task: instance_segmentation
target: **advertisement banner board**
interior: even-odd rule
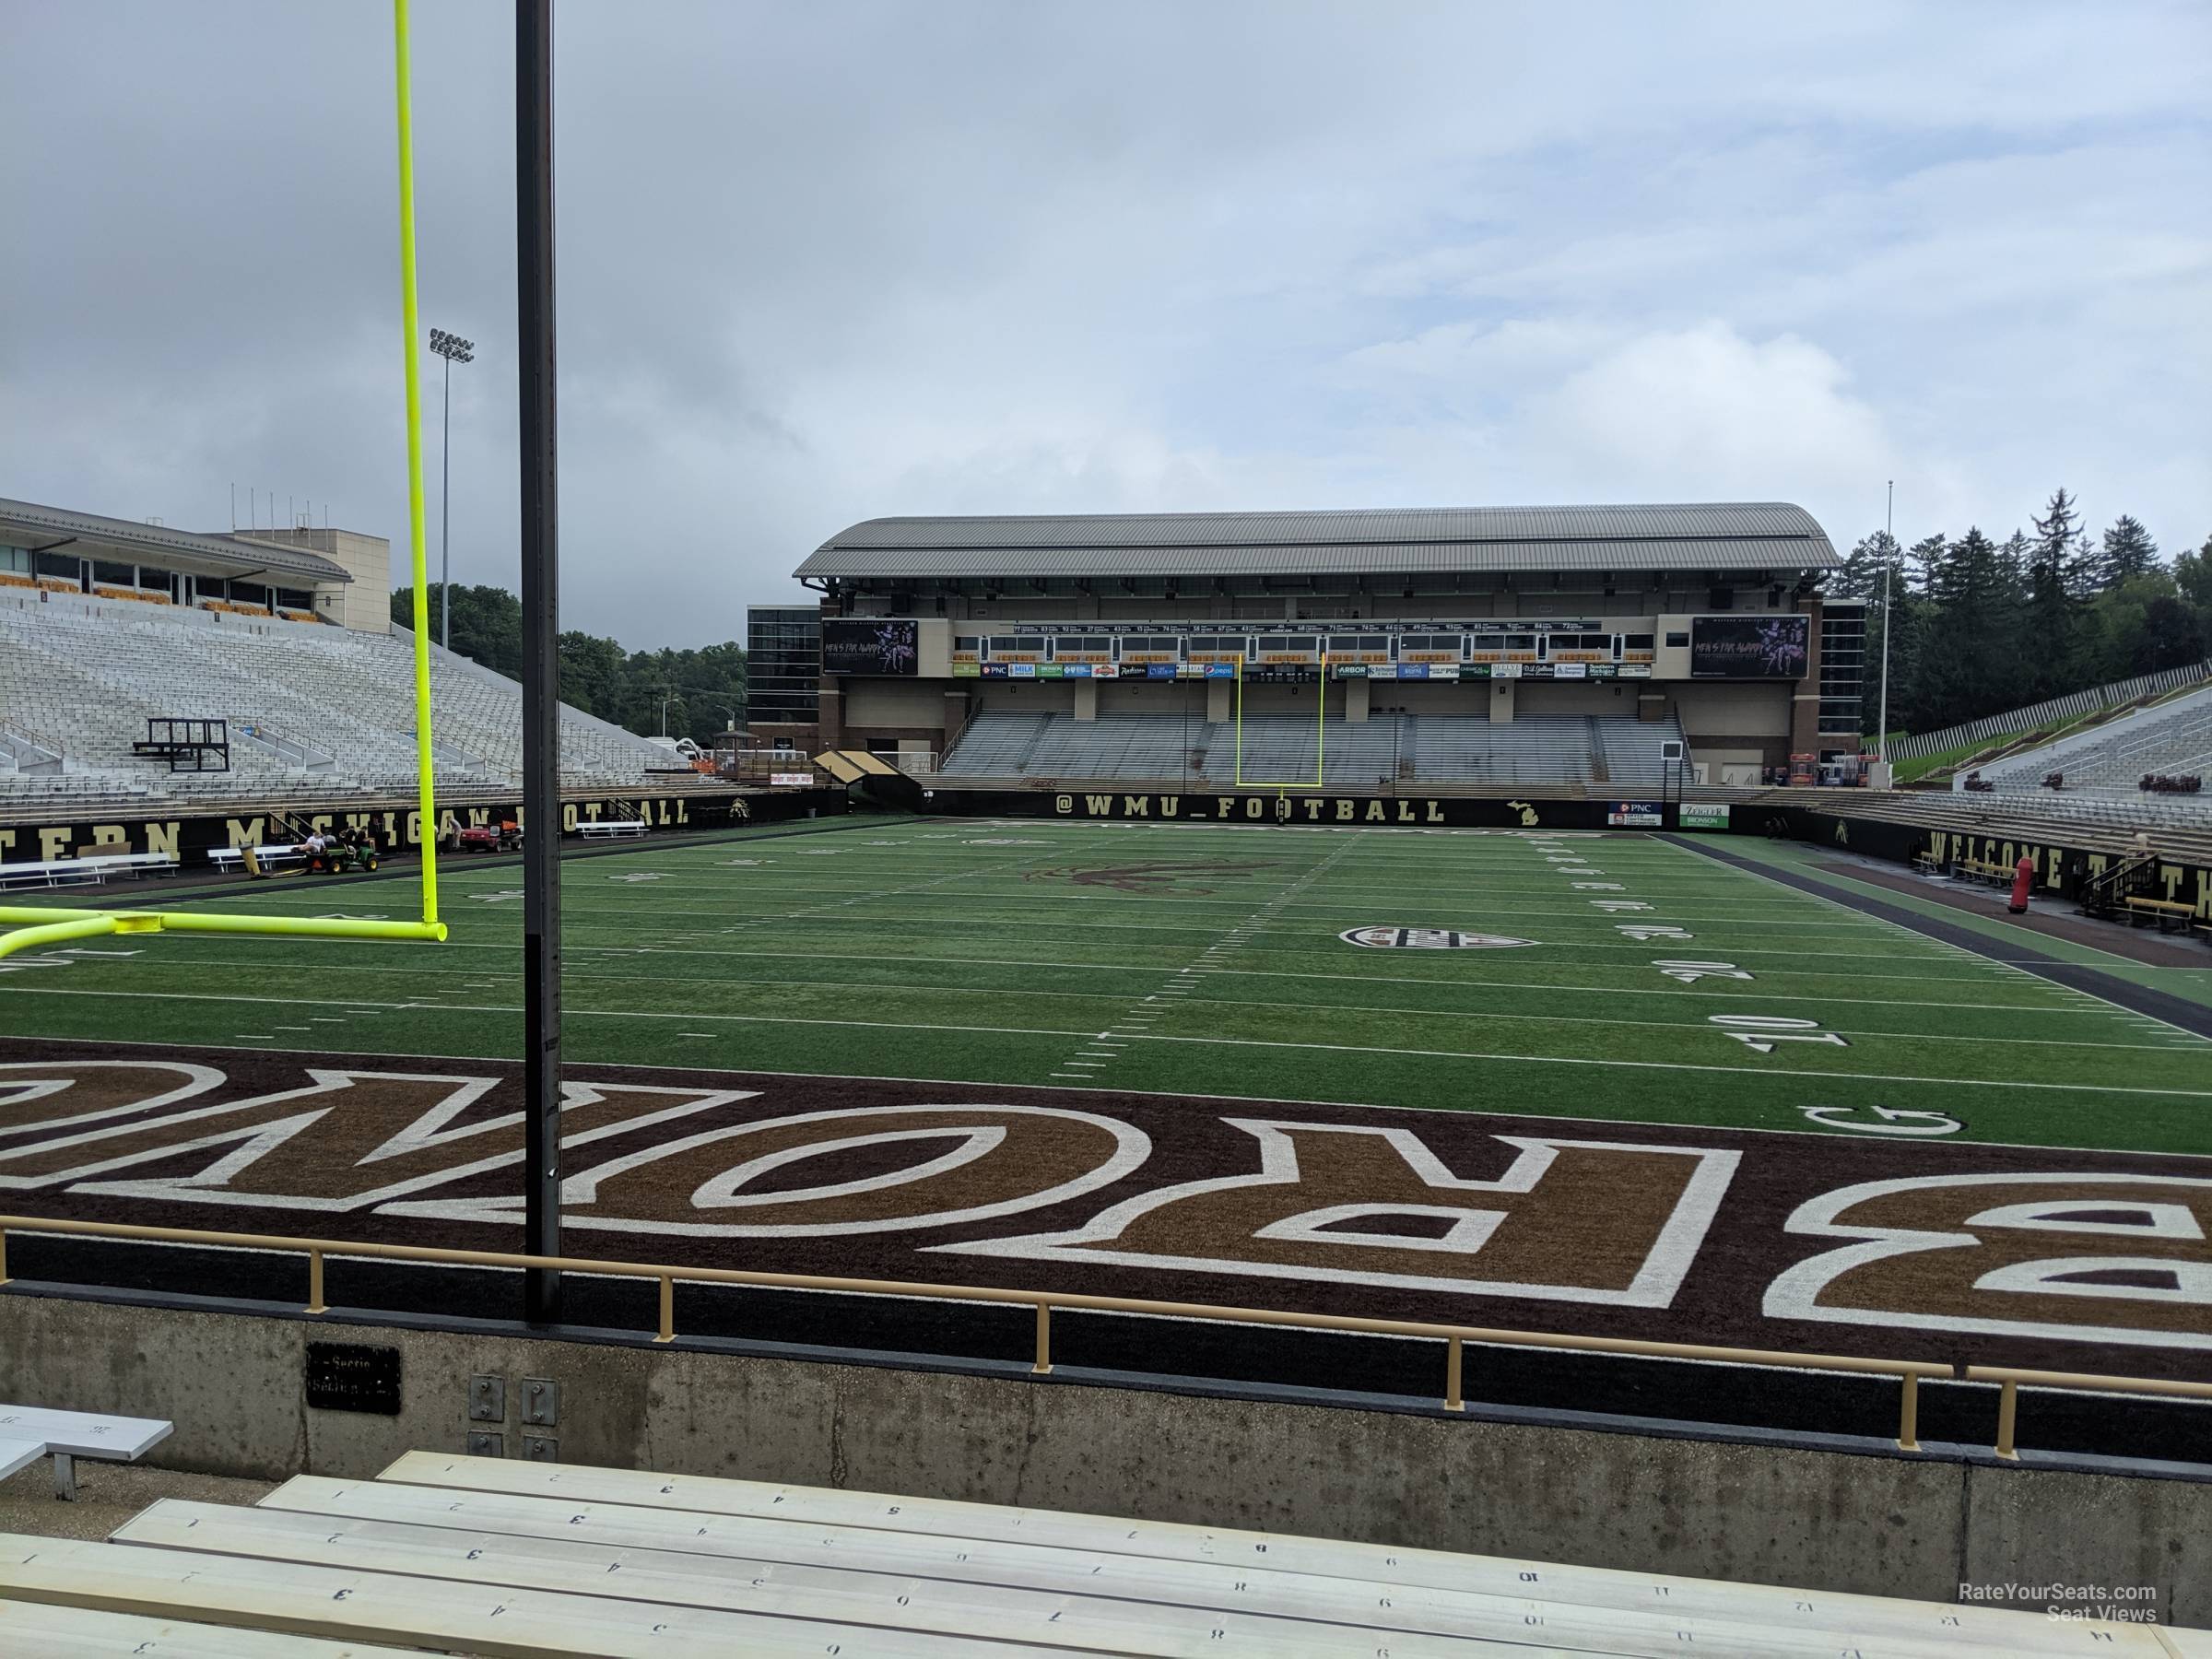
[[[1646,802],[1615,802],[1608,806],[1606,821],[1609,826],[1655,829],[1664,826],[1664,818],[1661,804]]]
[[[1690,670],[1692,678],[1757,679],[1803,677],[1809,665],[1809,617],[1799,615],[1695,616],[1691,619]]]
[[[1685,802],[1679,806],[1678,822],[1680,828],[1726,830],[1730,822],[1730,804],[1725,802]]]
[[[825,618],[822,624],[822,670],[830,675],[913,676],[918,672],[918,623],[912,619]]]

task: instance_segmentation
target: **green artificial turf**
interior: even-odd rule
[[[2212,1043],[2077,992],[1650,838],[1435,831],[889,818],[638,848],[565,863],[565,1053],[582,1061],[1218,1094],[1832,1133],[1807,1108],[1871,1122],[1875,1107],[1948,1113],[1964,1125],[1950,1139],[2140,1150],[2212,1152]],[[441,869],[447,945],[340,945],[253,937],[134,936],[8,962],[0,973],[0,1030],[11,1034],[410,1055],[514,1055],[520,1027],[520,868],[448,860]],[[415,898],[412,876],[325,887],[301,877],[238,889],[209,904],[293,914],[409,915]],[[1534,940],[1510,948],[1361,948],[1338,935],[1366,926],[1459,929]],[[1735,1041],[1713,1017],[1810,1021],[1772,1053]],[[1753,978],[1669,979],[1658,959],[1729,963]],[[1677,926],[1689,939],[1637,941],[1625,925]],[[110,902],[160,903],[152,888],[108,892]]]

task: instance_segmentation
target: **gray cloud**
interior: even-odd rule
[[[2197,6],[1882,7],[1178,5],[588,5],[559,6],[563,553],[568,620],[642,645],[728,638],[823,535],[870,513],[1381,504],[1742,495],[1801,500],[1846,540],[1876,522],[1884,477],[1900,478],[1900,530],[2009,528],[2062,478],[2101,517],[2132,510],[2172,549],[2212,531],[2205,409],[2212,405],[2212,147],[2198,93],[2212,65],[2212,23]],[[0,54],[15,66],[0,191],[23,235],[0,276],[0,492],[190,525],[223,524],[232,479],[327,504],[335,521],[406,539],[387,6],[194,3],[0,8]],[[480,344],[453,384],[455,575],[512,581],[514,529],[511,12],[473,3],[415,8],[422,315]],[[436,377],[428,381],[435,559]]]

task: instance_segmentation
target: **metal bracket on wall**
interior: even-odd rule
[[[556,1437],[544,1435],[524,1435],[522,1439],[522,1455],[525,1461],[558,1462],[558,1441]]]
[[[465,1437],[465,1449],[468,1455],[501,1458],[505,1456],[505,1442],[503,1431],[470,1430]]]
[[[501,1376],[478,1374],[471,1378],[468,1394],[468,1417],[470,1420],[483,1422],[504,1422],[506,1380]]]
[[[522,1380],[523,1398],[522,1420],[528,1425],[550,1427],[558,1424],[560,1384],[557,1381],[539,1378],[525,1378]]]

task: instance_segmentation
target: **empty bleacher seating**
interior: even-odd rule
[[[250,1508],[165,1499],[96,1544],[0,1535],[0,1615],[41,1652],[121,1651],[152,1620],[170,1621],[159,1652],[253,1655],[275,1651],[265,1639],[354,1643],[482,1653],[647,1654],[1263,1653],[1293,1656],[1455,1654],[1481,1649],[1595,1654],[2104,1652],[2149,1655],[2202,1652],[2185,1631],[2058,1625],[2042,1614],[1093,1514],[695,1476],[413,1453],[369,1480],[299,1476]]]
[[[2053,788],[2065,794],[2128,799],[2148,792],[2179,796],[2182,791],[2145,791],[2145,778],[2200,775],[2212,767],[2212,688],[2179,696],[2116,722],[2096,741],[2045,747],[1986,763],[1979,769],[1983,780],[1997,794],[2036,791],[2054,770],[2064,781]],[[2193,805],[2198,818],[2212,819],[2212,797],[2198,794]]]
[[[138,606],[81,604],[0,594],[0,802],[12,806],[126,806],[275,796],[329,801],[411,789],[415,778],[412,637],[398,629],[388,635]],[[440,785],[465,788],[513,782],[521,771],[521,691],[513,681],[432,647],[434,759]],[[620,728],[564,706],[561,723],[563,782],[578,786],[637,789],[671,760],[666,751]],[[227,771],[175,773],[132,758],[152,718],[224,719],[232,735]]]
[[[1379,714],[1357,724],[1332,718],[1320,738],[1319,782],[1325,787],[1351,789],[1412,783],[1586,788],[1601,793],[1618,788],[1657,789],[1663,782],[1660,741],[1682,736],[1678,723],[1537,715],[1497,724],[1479,714]],[[971,722],[938,770],[948,780],[1180,782],[1216,785],[1259,782],[1315,782],[1317,727],[1308,715],[1247,715],[1240,736],[1237,724],[1148,714],[1109,714],[1080,723],[1071,715],[984,711]]]

